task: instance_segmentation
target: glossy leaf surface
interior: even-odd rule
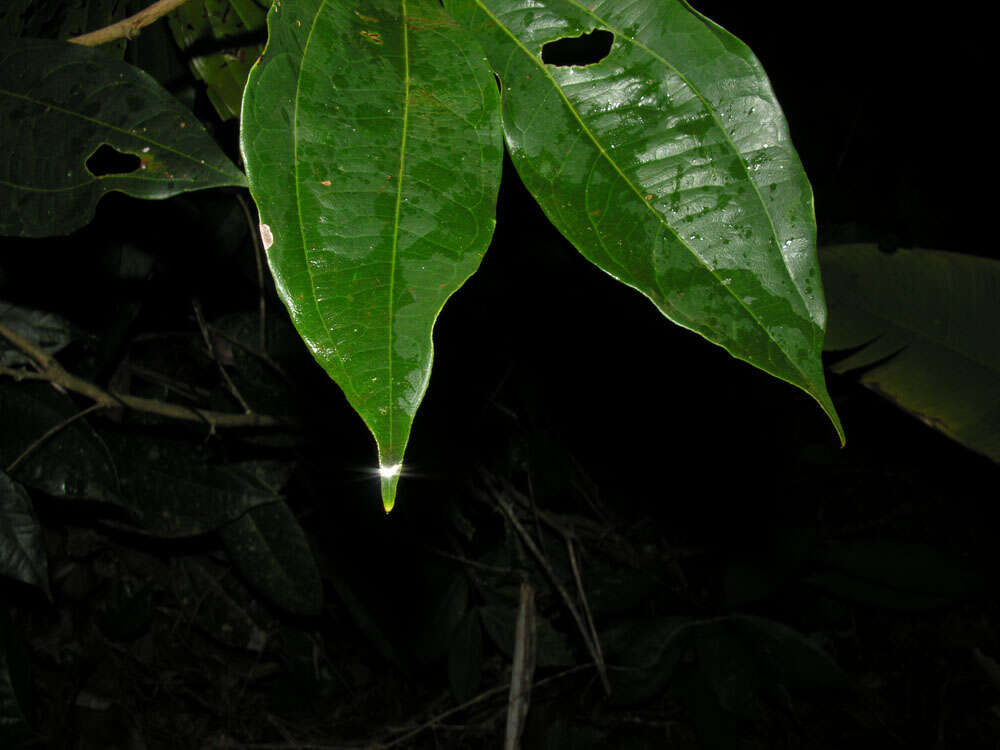
[[[368,0],[350,5],[309,0],[286,0],[270,11],[268,48],[251,73],[243,103],[241,142],[251,190],[260,211],[262,235],[277,288],[308,346],[370,428],[378,443],[384,507],[391,509],[413,417],[427,387],[433,354],[432,327],[447,298],[476,270],[492,236],[501,160],[498,92],[480,48],[431,0]]]
[[[251,67],[262,50],[267,3],[250,0],[196,0],[184,4],[167,16],[173,37],[188,58],[192,73],[206,84],[206,92],[220,117],[224,120],[239,117],[244,87]],[[252,42],[254,32],[260,32],[260,43]]]
[[[113,190],[144,198],[164,198],[187,191],[220,186],[246,184],[242,174],[221,151],[194,116],[146,73],[97,51],[62,42],[37,39],[11,39],[0,52],[0,132],[4,133],[3,157],[0,161],[0,234],[28,236],[67,234],[89,222],[102,195]],[[103,144],[135,158],[134,170],[94,175],[87,163]]]
[[[445,6],[479,38],[503,86],[503,130],[512,159],[523,181],[556,227],[590,260],[618,280],[644,293],[668,318],[722,346],[733,355],[807,391],[818,402],[841,433],[840,424],[826,390],[820,358],[825,322],[825,306],[816,255],[812,191],[789,136],[785,119],[761,65],[744,44],[679,0],[642,0],[638,2],[553,0],[528,4],[509,0],[449,0]],[[547,43],[581,36],[599,28],[615,36],[609,55],[587,66],[559,66],[543,63],[542,50]]]
[[[0,471],[0,576],[14,579],[38,587],[51,599],[48,577],[47,560],[40,527],[35,516],[31,500],[24,488],[9,478],[6,473]]]
[[[830,324],[825,349],[834,351],[858,348],[831,366],[832,371],[842,373],[858,370],[860,382],[924,422],[973,450],[1000,462],[1000,340],[994,326],[1000,318],[1000,262],[972,256],[928,250],[900,250],[888,255],[873,245],[843,245],[823,248],[820,254],[830,307]]]

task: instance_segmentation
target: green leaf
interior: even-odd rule
[[[860,382],[906,411],[969,448],[1000,462],[1000,340],[987,322],[1000,319],[1000,261],[932,250],[898,250],[891,254],[880,252],[875,245],[843,245],[823,248],[820,254],[830,307],[830,326],[824,348],[829,351],[859,348],[830,367],[837,374],[860,369]]]
[[[9,478],[7,474],[0,470],[0,575],[39,587],[51,601],[48,577],[46,552],[43,544],[41,528],[37,522],[31,500],[24,488]]]
[[[8,472],[14,480],[26,486],[57,497],[117,502],[118,480],[113,460],[104,442],[85,421],[75,418],[82,411],[67,395],[44,383],[0,383],[0,468]]]
[[[268,48],[251,73],[243,102],[241,142],[251,190],[260,211],[262,235],[277,288],[305,342],[370,428],[378,445],[384,508],[391,509],[414,414],[427,387],[433,354],[432,327],[445,302],[477,268],[492,236],[501,161],[498,94],[480,48],[431,0],[368,0],[350,5],[309,0],[286,0],[270,10]]]
[[[248,33],[260,30],[262,39],[265,24],[267,4],[248,0],[196,0],[182,5],[167,16],[171,32],[179,47],[188,55],[191,69],[197,78],[205,82],[207,94],[220,117],[224,120],[239,117],[244,87],[252,65],[263,48],[261,44],[247,44]],[[220,50],[220,44],[230,45]]]
[[[311,615],[319,613],[322,603],[322,585],[317,567],[304,532],[292,512],[283,501],[254,506],[243,515],[220,528],[219,532],[230,558],[252,585],[269,600],[292,614]]]
[[[220,150],[195,117],[146,73],[94,50],[67,43],[40,39],[10,39],[0,54],[0,131],[6,135],[0,172],[0,234],[27,236],[67,234],[89,222],[102,195],[113,190],[144,198],[164,198],[191,190],[245,183],[244,177]],[[102,145],[136,157],[137,166],[132,172],[95,175],[86,164]]]
[[[742,42],[679,0],[601,1],[583,5],[572,0],[523,3],[512,0],[450,0],[445,5],[478,36],[502,84],[503,128],[511,158],[523,181],[555,226],[593,263],[649,298],[667,318],[723,347],[733,355],[806,391],[822,406],[843,439],[842,429],[826,389],[820,358],[825,322],[825,307],[815,248],[815,224],[811,188],[792,144],[785,119],[760,63]],[[542,62],[544,44],[583,35],[599,28],[615,36],[607,58],[585,66],[558,66]]]

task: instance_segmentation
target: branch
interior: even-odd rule
[[[103,28],[68,39],[67,41],[84,46],[96,46],[123,38],[131,39],[138,35],[139,31],[186,2],[188,0],[158,0],[151,5],[131,16]]]
[[[128,407],[134,410],[166,417],[207,424],[212,429],[227,427],[270,427],[295,425],[295,419],[254,414],[235,414],[210,411],[126,394],[107,391],[94,384],[68,373],[51,355],[5,325],[0,322],[0,334],[35,361],[38,371],[34,372],[0,366],[0,375],[8,375],[17,380],[27,379],[43,381],[90,398],[100,408]]]

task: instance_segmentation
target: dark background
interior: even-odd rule
[[[747,610],[831,639],[839,665],[866,691],[865,710],[808,714],[803,728],[755,727],[756,746],[837,747],[860,738],[913,747],[997,747],[999,695],[972,656],[973,648],[1000,657],[993,579],[996,567],[995,467],[857,385],[851,376],[829,376],[829,387],[848,436],[842,450],[827,419],[808,397],[665,320],[647,300],[589,264],[550,227],[507,163],[500,195],[496,236],[479,272],[453,297],[438,320],[432,382],[414,425],[395,510],[386,518],[378,498],[374,441],[337,389],[307,357],[293,357],[299,407],[309,420],[304,439],[281,455],[299,462],[287,496],[307,527],[327,584],[328,612],[301,625],[338,644],[356,643],[370,681],[386,685],[388,707],[358,709],[371,728],[421,712],[420,700],[447,688],[440,665],[402,668],[386,659],[344,599],[343,586],[361,594],[394,648],[405,654],[409,630],[428,619],[426,546],[447,546],[456,508],[480,525],[468,554],[481,553],[501,534],[497,515],[475,510],[474,490],[484,474],[531,486],[540,506],[559,513],[589,514],[578,487],[585,480],[629,545],[701,550],[684,568],[691,587],[684,591],[661,591],[643,605],[659,614],[711,616]],[[820,243],[871,241],[886,249],[922,247],[997,257],[992,235],[992,58],[983,21],[936,5],[700,2],[696,7],[750,45],[768,71],[815,192]],[[92,225],[67,239],[6,240],[0,251],[0,295],[9,300],[60,312],[103,341],[121,326],[133,331],[192,330],[191,299],[199,300],[208,319],[255,308],[257,296],[250,239],[231,194],[221,191],[150,204],[110,195]],[[804,528],[817,540],[886,539],[924,545],[962,560],[992,583],[973,597],[916,612],[899,612],[870,603],[820,601],[794,581],[800,560],[774,552]],[[770,567],[780,569],[778,587],[750,601],[732,591],[733,569]],[[121,277],[126,246],[151,258],[156,270],[147,281]],[[96,379],[108,375],[118,354],[94,345],[77,356]],[[646,719],[692,724],[689,710],[660,702]],[[562,717],[595,712],[594,704],[556,703]],[[232,152],[236,132],[230,124],[215,130]],[[54,529],[67,522],[55,505],[43,514]],[[996,321],[983,321],[983,335],[992,335]],[[458,735],[437,737],[445,747]]]

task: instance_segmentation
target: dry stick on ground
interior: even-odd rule
[[[596,667],[606,694],[610,695],[611,689],[602,655],[592,638],[586,624],[580,614],[572,599],[559,579],[548,560],[541,552],[531,537],[517,519],[513,509],[500,492],[495,491],[486,497],[499,507],[511,523],[526,546],[548,575],[574,620],[582,636],[593,661]]]
[[[530,704],[533,677],[535,665],[536,640],[535,593],[530,583],[522,582],[520,589],[520,601],[516,623],[514,648],[508,706],[504,750],[518,750]]]
[[[66,40],[84,46],[96,46],[122,38],[131,39],[138,35],[139,31],[186,2],[188,0],[159,0],[146,8],[127,18],[100,29]]]
[[[586,595],[576,556],[572,537],[567,535],[565,539],[567,546],[569,558],[577,589],[578,595],[583,607],[584,613],[594,647],[600,664],[605,664],[598,634],[593,619],[588,599]]]
[[[4,324],[0,324],[0,334],[35,361],[38,371],[34,372],[0,366],[0,375],[7,375],[17,380],[37,380],[46,382],[89,398],[102,408],[126,407],[134,410],[171,418],[204,423],[212,429],[228,427],[266,427],[293,426],[297,422],[291,418],[252,414],[237,414],[223,413],[107,391],[64,370],[55,358]]]
[[[371,746],[372,750],[384,750],[401,744],[411,739],[424,731],[433,727],[451,716],[474,706],[492,697],[503,693],[510,689],[510,682],[500,686],[492,688],[471,699],[436,716],[403,735],[383,744],[376,744]],[[564,677],[589,669],[590,665],[583,665],[570,668],[532,683],[533,690]]]

